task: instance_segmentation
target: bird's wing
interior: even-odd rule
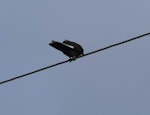
[[[72,49],[74,49],[74,46],[63,43],[63,45],[64,45]]]
[[[73,49],[74,47],[70,45],[64,43],[56,42],[58,41],[53,41],[48,45],[50,45],[58,50],[62,51],[63,52],[69,51]]]

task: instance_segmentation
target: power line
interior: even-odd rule
[[[137,39],[150,35],[150,33],[145,33],[147,34],[143,34],[129,39],[124,41],[113,44],[103,48],[93,51],[83,55],[84,56],[81,56],[78,58],[82,57],[96,53],[110,48],[123,44]]]
[[[84,54],[76,58],[76,59],[90,55],[101,51],[106,50],[113,47],[126,43],[132,41],[143,37],[146,36],[150,35],[150,33],[145,33],[147,34],[143,34],[133,38],[131,38],[127,40],[117,43],[113,44],[103,48],[101,48],[97,50]],[[0,82],[0,85],[14,80],[27,76],[33,74],[44,70],[50,68],[63,64],[69,62],[73,60],[68,59],[70,60],[66,60],[52,65],[45,67],[42,68],[28,73],[15,77],[5,80]]]
[[[64,63],[71,61],[69,60],[65,60],[67,61],[63,61],[49,66],[45,67],[42,68],[28,73],[15,77],[11,78],[7,80],[5,80],[1,82],[0,83],[1,84],[3,84],[17,79],[30,75],[41,71],[46,69],[51,68],[55,66],[57,66]]]

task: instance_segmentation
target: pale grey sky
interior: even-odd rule
[[[143,38],[93,55],[83,58],[71,63],[67,63],[63,65],[59,66],[4,84],[0,86],[0,106],[2,115],[150,115],[150,89],[150,70],[149,72],[150,64],[150,54],[148,53],[150,48],[150,36],[148,36]],[[67,59],[67,57],[48,45],[51,40],[62,41],[66,39],[80,43],[84,48],[86,53],[109,45],[118,42],[149,32],[150,32],[150,28],[149,23],[150,17],[149,13],[150,9],[150,0],[85,0],[0,0],[0,50],[1,54],[0,67],[0,81],[13,77],[41,68]]]

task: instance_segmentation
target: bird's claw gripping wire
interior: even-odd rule
[[[75,57],[71,57],[68,59],[69,61],[70,62],[74,61],[78,58],[74,56]]]

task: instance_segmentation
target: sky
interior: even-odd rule
[[[140,39],[118,46],[112,48],[77,60],[73,62],[69,62],[25,77],[0,85],[0,106],[2,115],[150,115],[150,82],[150,69],[150,54],[148,53],[150,48],[150,36],[147,36]],[[149,13],[150,9],[149,5],[150,1],[148,0],[84,0],[0,0],[0,50],[1,54],[0,59],[0,81],[1,81],[27,73],[37,69],[57,63],[69,59],[64,54],[49,46],[48,44],[53,40],[61,42],[66,39],[77,42],[82,45],[84,49],[84,53],[87,53],[136,36],[150,32],[150,28],[149,23],[150,17]]]

